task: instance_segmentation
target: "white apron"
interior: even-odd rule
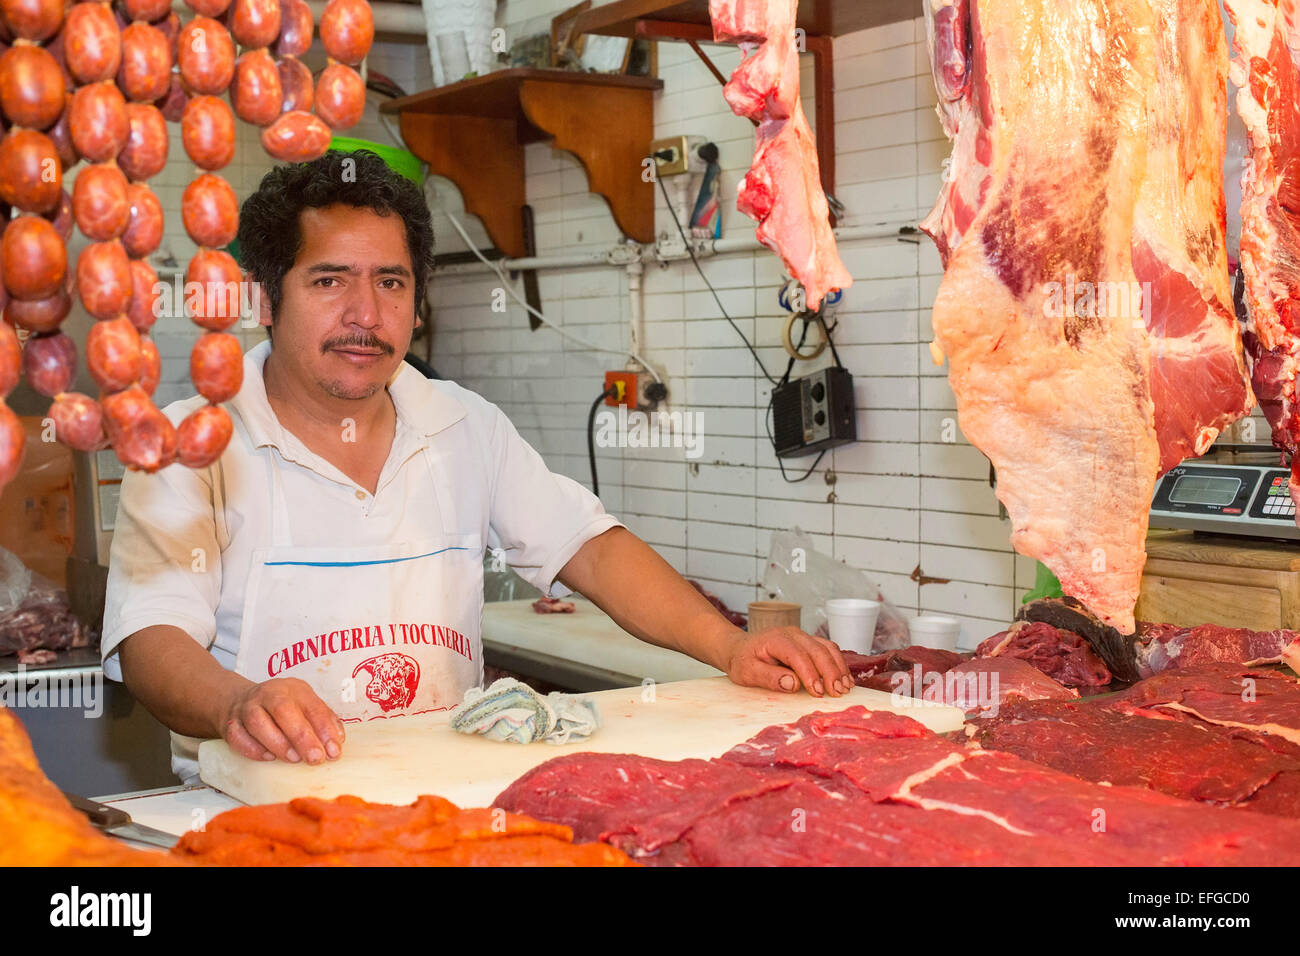
[[[480,684],[483,676],[481,626],[483,595],[481,535],[449,533],[442,527],[413,529],[411,540],[363,547],[341,541],[330,547],[297,547],[291,539],[285,496],[274,449],[267,448],[271,493],[271,547],[255,550],[250,568],[235,671],[255,682],[290,676],[305,681],[346,723],[412,715],[455,707],[467,689]],[[429,447],[417,452],[430,474],[430,495],[436,495],[446,523],[451,502],[447,482],[440,480]]]

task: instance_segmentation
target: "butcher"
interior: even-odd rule
[[[738,629],[575,480],[552,473],[500,409],[465,387],[426,378],[404,362],[432,265],[431,215],[419,189],[369,152],[329,152],[313,162],[275,167],[241,208],[238,235],[246,278],[260,289],[259,316],[268,338],[243,356],[243,387],[227,405],[235,431],[227,448],[209,468],[168,467],[152,475],[129,471],[123,480],[111,552],[102,648],[105,673],[129,689],[171,732],[172,768],[186,783],[197,781],[196,744],[219,736],[246,758],[319,764],[343,753],[346,723],[446,710],[483,679],[482,621],[484,549],[491,549],[550,598],[580,592],[635,637],[712,664],[739,684],[836,698],[853,687],[836,645],[787,626],[752,635]],[[164,409],[175,424],[205,401],[199,396]]]

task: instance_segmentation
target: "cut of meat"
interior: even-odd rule
[[[574,613],[577,606],[572,602],[546,596],[542,596],[531,604],[533,612],[541,614],[562,613]]]
[[[940,115],[955,147],[941,195],[921,227],[934,238],[947,269],[932,316],[937,348],[947,354],[963,433],[992,460],[1013,526],[1012,544],[1055,570],[1064,588],[1125,634],[1132,631],[1150,499],[1156,474],[1205,451],[1219,432],[1253,406],[1227,280],[1222,172],[1226,120],[1222,26],[1214,0],[1136,0],[1053,3],[1048,0],[934,0],[930,40]]]
[[[992,461],[998,477],[997,493],[1011,517],[1013,546],[1054,570],[1064,589],[1122,631],[1130,632],[1140,580],[1149,507],[1160,461],[1149,381],[1150,350],[1131,255],[1135,203],[1145,164],[1146,89],[1133,78],[1150,75],[1155,62],[1154,19],[1147,0],[1056,2],[1052,0],[992,0],[970,6],[968,104],[957,109],[961,125],[978,124],[972,133],[959,128],[955,165],[939,204],[950,204],[954,186],[971,175],[959,165],[973,155],[987,171],[983,183],[962,191],[981,200],[963,236],[939,241],[952,249],[931,317],[938,345],[947,357],[962,431]]]
[[[1076,599],[1066,596],[1061,598],[1041,598],[1023,605],[1017,612],[1015,619],[1048,624],[1060,630],[1071,632],[1083,637],[1103,661],[1115,679],[1127,682],[1138,681],[1141,676],[1136,665],[1135,637],[1123,634],[1101,620]]]
[[[923,675],[934,673],[941,674],[967,659],[969,656],[946,650],[913,645],[879,654],[868,656],[841,650],[845,663],[858,686],[873,689],[891,691],[894,685],[892,675],[898,672],[910,672],[919,665]]]
[[[1245,340],[1255,394],[1270,425],[1274,444],[1292,456],[1291,496],[1300,502],[1300,462],[1295,455],[1300,444],[1300,408],[1295,391],[1300,367],[1300,177],[1300,13],[1294,0],[1223,0],[1234,27],[1231,80],[1238,88],[1236,105],[1248,135],[1250,158],[1243,166],[1241,215],[1242,227],[1240,255],[1247,313]]]
[[[785,864],[1252,865],[1300,863],[1300,822],[1252,813],[1230,813],[1145,790],[1087,782],[1004,753],[971,750],[943,739],[905,717],[853,707],[837,713],[809,715],[794,723],[769,728],[715,760],[674,763],[631,755],[575,754],[550,761],[521,778],[494,802],[500,808],[578,827],[590,812],[599,821],[578,832],[596,833],[646,864]]]
[[[757,238],[780,255],[792,275],[804,286],[807,309],[816,310],[828,290],[849,288],[852,279],[839,257],[829,220],[829,208],[821,182],[816,147],[799,99],[799,58],[795,35],[795,16],[799,0],[709,0],[715,40],[738,42],[745,56],[724,89],[724,96],[734,113],[757,122],[755,159],[738,190],[738,209],[758,221]]]
[[[1113,676],[1083,637],[1040,622],[1017,621],[1007,630],[994,635],[982,642],[976,649],[976,657],[1005,657],[1023,660],[1063,685],[1069,687],[1103,687],[1111,682]]]
[[[1003,751],[1092,782],[1147,788],[1181,798],[1300,818],[1300,747],[1282,740],[1211,726],[1164,719],[1147,720],[1092,703],[1037,701],[1009,703],[996,717],[980,717],[968,723],[968,734],[984,749]]]
[[[1138,667],[1144,678],[1171,668],[1218,662],[1254,667],[1285,662],[1295,670],[1300,662],[1300,632],[1283,629],[1260,631],[1209,624],[1186,628],[1174,625],[1140,622],[1138,626],[1138,640],[1135,647]]]
[[[966,655],[939,649],[914,646],[870,657],[844,652],[845,661],[857,685],[935,704],[948,704],[969,712],[995,712],[1003,701],[1011,699],[1074,699],[1078,693],[1063,686],[1031,664],[1010,657],[971,659]]]
[[[967,713],[997,713],[1004,702],[1015,700],[1072,699],[1079,697],[1078,692],[1064,686],[1023,660],[1007,657],[973,659],[957,666],[945,674],[945,691],[944,702],[960,708]]]
[[[1186,458],[1202,455],[1224,427],[1249,412],[1254,403],[1245,366],[1240,331],[1233,308],[1225,243],[1226,215],[1223,180],[1226,139],[1226,77],[1228,64],[1223,22],[1215,0],[1150,0],[1156,19],[1156,69],[1147,100],[1146,165],[1136,204],[1132,250],[1134,271],[1143,293],[1143,317],[1153,343],[1150,382],[1162,474]]]
[[[1300,745],[1300,683],[1278,671],[1253,669],[1231,664],[1216,663],[1171,670],[1140,682],[1107,705],[1126,713],[1206,723],[1276,736]]]

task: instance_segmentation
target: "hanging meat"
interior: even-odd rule
[[[738,43],[745,57],[724,88],[724,96],[734,113],[757,122],[755,157],[751,168],[739,184],[737,208],[758,222],[757,239],[779,254],[792,275],[803,284],[807,309],[816,309],[828,291],[847,288],[853,281],[840,259],[830,224],[828,204],[822,187],[815,143],[799,100],[799,52],[796,45],[795,22],[798,0],[709,0],[715,40]]]
[[[1246,345],[1254,391],[1272,431],[1273,443],[1291,457],[1290,494],[1300,503],[1300,406],[1297,402],[1297,381],[1300,376],[1300,314],[1300,209],[1300,13],[1294,0],[1223,0],[1234,27],[1231,79],[1237,90],[1236,108],[1247,130],[1250,154],[1242,173],[1242,226],[1240,264],[1247,315]]]
[[[931,48],[941,119],[955,146],[941,196],[921,227],[934,238],[946,268],[933,313],[936,359],[946,353],[962,431],[994,463],[998,493],[1013,522],[1013,547],[1051,567],[1066,590],[1123,633],[1130,633],[1142,572],[1149,505],[1157,476],[1184,458],[1203,453],[1221,429],[1253,407],[1227,286],[1222,170],[1226,118],[1223,79],[1227,57],[1213,0],[1086,0],[1064,4],[1040,0],[954,0],[931,8]]]

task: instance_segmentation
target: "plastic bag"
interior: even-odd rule
[[[100,636],[73,614],[66,592],[27,568],[13,553],[0,548],[0,655],[19,654],[20,658],[36,650],[59,650],[92,646]]]
[[[827,636],[825,601],[834,598],[860,598],[878,601],[881,605],[873,640],[873,654],[910,645],[910,635],[906,619],[865,574],[816,550],[811,537],[800,528],[789,531],[774,533],[763,581],[763,589],[770,599],[794,602],[801,605],[801,627],[807,633]]]

